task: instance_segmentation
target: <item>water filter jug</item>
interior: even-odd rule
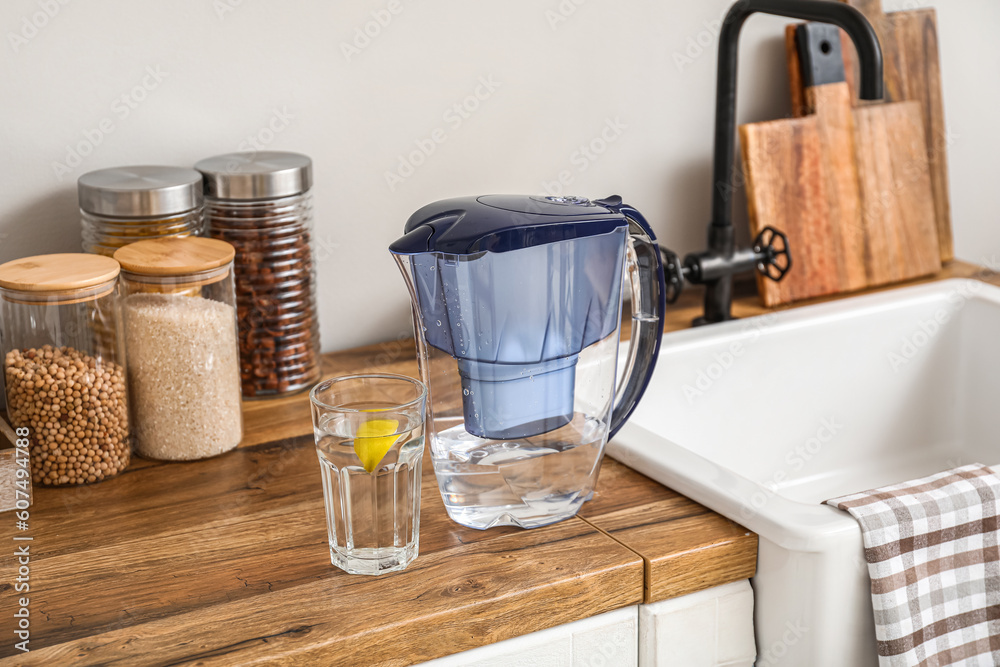
[[[389,246],[410,288],[421,377],[429,389],[428,437],[434,469],[448,514],[460,524],[483,529],[498,525],[541,526],[572,516],[593,493],[606,441],[624,423],[644,391],[658,354],[664,306],[664,277],[655,236],[643,216],[616,197],[593,201],[577,197],[491,195],[443,200],[421,208],[406,223],[403,236]],[[631,339],[624,347],[620,344],[623,284],[631,291]]]

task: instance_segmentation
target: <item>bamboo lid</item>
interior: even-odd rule
[[[235,256],[235,249],[231,244],[220,240],[198,237],[166,237],[135,242],[118,249],[114,254],[114,259],[120,263],[123,270],[136,274],[160,276],[175,276],[202,272],[221,267],[231,263]]]
[[[8,262],[0,265],[0,288],[23,292],[42,293],[65,293],[95,287],[114,280],[118,275],[120,270],[119,263],[110,257],[92,254],[78,253],[61,253],[28,257]]]

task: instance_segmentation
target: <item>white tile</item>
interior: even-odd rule
[[[541,641],[534,636],[541,633],[532,634],[518,637],[422,663],[423,667],[572,667],[572,638],[567,632],[562,636],[553,636]]]
[[[710,601],[662,616],[658,620],[658,667],[712,667],[716,664],[715,657],[716,630],[715,626],[716,614],[714,601]]]
[[[573,635],[573,667],[638,667],[638,607],[630,607],[631,614],[627,616],[619,614],[607,618],[608,622],[602,626],[576,630]]]
[[[753,621],[754,597],[749,582],[740,582],[741,584],[717,599],[717,621],[718,625],[716,651],[716,659],[719,665],[729,665],[752,664],[756,656],[756,651]]]
[[[639,611],[640,627],[640,654],[639,663],[641,667],[738,667],[742,665],[752,665],[755,655],[753,627],[753,593],[748,581],[741,581],[674,599],[642,606]]]
[[[422,663],[424,667],[638,667],[638,607],[632,606],[589,618]]]

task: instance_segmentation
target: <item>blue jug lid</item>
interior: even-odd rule
[[[429,252],[462,255],[484,252],[503,252],[565,240],[603,234],[628,225],[628,218],[610,207],[620,203],[620,197],[611,197],[606,201],[592,201],[581,197],[563,196],[485,195],[477,197],[464,197],[441,200],[422,207],[409,218],[404,228],[404,235],[391,244],[389,249],[392,253],[405,255]]]

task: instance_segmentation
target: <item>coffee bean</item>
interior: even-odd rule
[[[206,207],[210,236],[232,243],[236,250],[235,266],[241,381],[244,396],[251,397],[305,389],[319,379],[319,335],[315,288],[315,271],[311,247],[311,201],[307,194],[271,200],[246,201],[208,200]]]

